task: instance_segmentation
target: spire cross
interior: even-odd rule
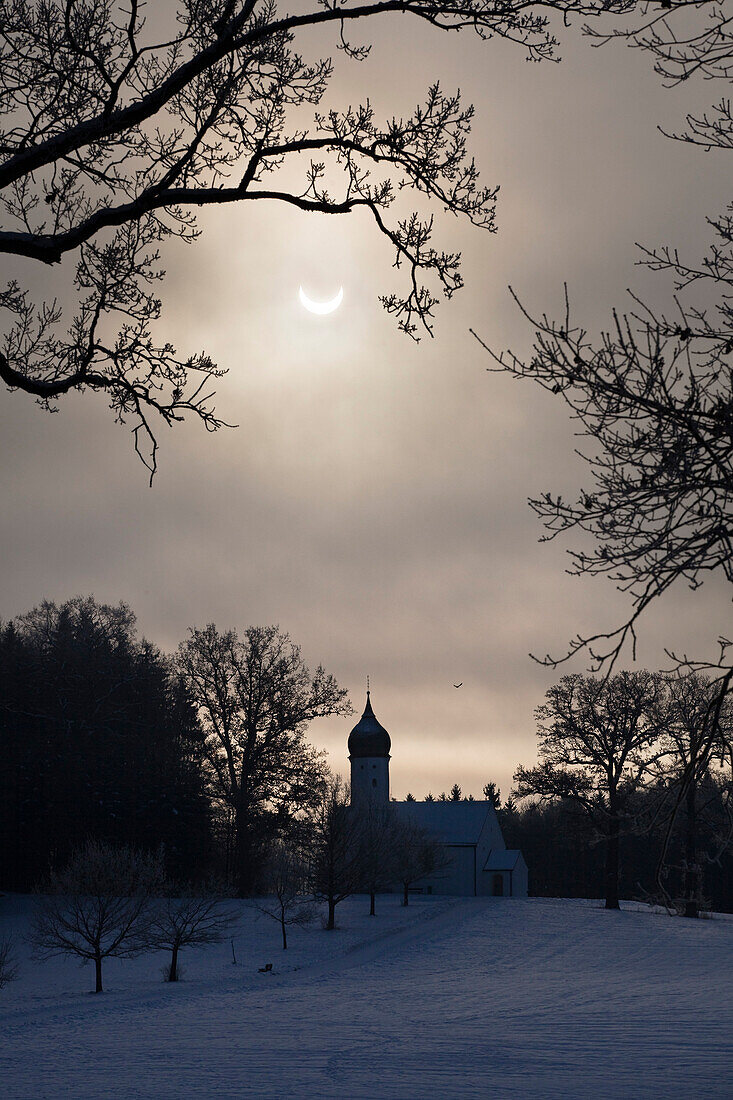
[[[368,674],[367,676],[367,695],[369,695],[370,691],[370,679]]]

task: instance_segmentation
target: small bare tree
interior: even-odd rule
[[[361,818],[359,830],[359,842],[361,853],[361,868],[363,880],[363,888],[370,894],[370,917],[375,915],[375,902],[377,893],[388,888],[395,880],[394,843],[398,828],[396,821],[389,805],[379,805],[370,799]],[[408,796],[408,801],[416,801]]]
[[[220,890],[212,887],[205,889],[188,885],[177,887],[171,884],[164,888],[167,896],[154,904],[147,917],[142,935],[146,946],[151,949],[169,950],[171,954],[166,980],[172,983],[180,979],[178,961],[180,950],[184,947],[202,946],[220,941],[225,933],[238,918],[238,914],[232,907],[227,906]]]
[[[2,938],[0,941],[0,990],[7,984],[17,979],[18,975],[18,969],[16,964],[13,943],[10,938]]]
[[[349,789],[340,776],[328,779],[324,785],[322,798],[315,816],[310,871],[311,892],[316,899],[326,901],[328,908],[326,930],[334,930],[336,905],[362,888],[363,880],[362,851],[360,841],[360,822],[350,805]]]
[[[427,831],[410,822],[400,822],[395,824],[393,839],[393,854],[395,877],[403,887],[403,906],[409,906],[409,888],[416,882],[449,866],[451,862],[451,857],[446,847]]]
[[[268,897],[253,903],[257,909],[280,924],[283,950],[287,949],[287,927],[292,926],[301,926],[311,922],[313,915],[313,909],[306,896],[307,886],[307,868],[301,853],[294,847],[281,840],[273,845],[265,870],[265,878]]]
[[[144,925],[153,895],[160,891],[163,880],[161,854],[150,855],[125,847],[118,848],[99,840],[89,840],[73,853],[65,870],[51,874],[43,887],[46,897],[41,901],[35,914],[32,935],[36,957],[43,959],[62,954],[73,955],[95,964],[96,993],[102,993],[102,960],[109,957],[131,958],[145,951]]]
[[[654,721],[654,709],[661,694],[662,682],[660,676],[644,671],[619,673],[607,679],[579,675],[565,676],[546,693],[546,702],[537,709],[540,764],[533,768],[519,767],[514,776],[517,797],[537,796],[544,801],[568,800],[582,809],[605,844],[606,909],[619,909],[619,842],[623,824],[628,825],[632,798],[647,773],[658,728]]]

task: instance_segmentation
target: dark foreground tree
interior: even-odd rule
[[[652,711],[660,693],[660,678],[647,672],[623,672],[606,679],[577,675],[567,676],[546,692],[546,702],[535,711],[540,741],[538,766],[533,768],[520,767],[514,775],[517,797],[538,797],[544,801],[568,800],[582,808],[605,846],[605,908],[619,909],[619,843],[622,829],[631,827],[632,800],[647,771],[657,733]]]
[[[326,779],[322,787],[321,798],[313,819],[313,834],[310,846],[310,886],[313,897],[327,904],[326,930],[334,930],[336,905],[363,888],[363,874],[360,818],[350,807],[350,793],[340,776]]]
[[[249,627],[240,638],[236,631],[219,632],[213,624],[202,630],[192,630],[190,638],[179,647],[177,664],[189,692],[196,705],[205,734],[204,749],[209,768],[211,794],[215,800],[232,811],[235,838],[233,875],[242,895],[253,891],[271,839],[289,831],[300,813],[318,803],[323,772],[322,757],[304,740],[308,724],[316,718],[350,712],[345,691],[319,666],[312,675],[302,659],[299,648],[277,627]]]
[[[593,536],[581,549],[570,549],[574,575],[606,575],[632,597],[632,611],[621,627],[575,638],[568,655],[587,648],[598,667],[612,667],[627,642],[635,649],[637,622],[651,603],[680,581],[696,589],[708,574],[718,573],[733,584],[733,558],[729,518],[733,505],[733,391],[729,361],[733,340],[733,308],[726,291],[715,318],[675,304],[676,316],[658,316],[639,302],[636,313],[614,317],[612,329],[595,342],[566,315],[562,322],[532,319],[538,330],[532,359],[525,363],[514,357],[498,357],[514,376],[530,378],[563,398],[590,444],[585,459],[593,481],[574,502],[548,492],[529,502],[548,529],[547,541],[571,532]],[[714,226],[720,238],[702,264],[702,270],[715,268],[726,288],[733,278],[733,219],[727,218]],[[723,643],[720,663],[726,691],[730,685],[728,643]]]
[[[44,959],[61,954],[68,954],[93,963],[95,968],[95,992],[102,992],[102,961],[108,957],[131,958],[147,950],[145,926],[153,896],[160,892],[163,882],[162,858],[126,848],[117,848],[100,841],[90,840],[74,852],[65,870],[51,874],[41,888],[45,895],[39,902],[34,918],[32,940],[37,957]]]
[[[554,0],[536,8],[522,0],[378,0],[374,3],[313,1],[295,13],[279,12],[272,0],[188,0],[150,7],[135,0],[4,0],[0,5],[0,109],[6,121],[0,136],[0,199],[4,216],[0,252],[27,260],[53,265],[69,259],[61,286],[75,285],[77,303],[68,316],[57,300],[39,302],[13,278],[0,294],[0,303],[12,318],[0,346],[0,379],[48,403],[77,388],[104,392],[118,420],[133,422],[137,450],[153,474],[156,465],[155,416],[170,424],[191,412],[212,431],[222,423],[211,406],[213,381],[222,373],[205,353],[182,357],[151,330],[162,309],[154,290],[162,275],[158,249],[170,237],[191,242],[197,235],[194,213],[205,205],[269,201],[332,215],[362,210],[389,242],[397,265],[406,267],[406,286],[381,300],[409,335],[429,326],[438,291],[449,297],[461,284],[458,254],[434,247],[432,217],[391,211],[396,194],[404,188],[492,232],[496,189],[482,187],[466,146],[473,110],[434,84],[414,111],[380,123],[369,104],[317,112],[332,75],[331,60],[306,62],[297,50],[301,39],[316,34],[327,50],[342,49],[353,61],[367,57],[361,25],[399,14],[447,31],[473,28],[482,38],[497,36],[516,43],[533,59],[552,56],[555,43],[543,10],[591,12],[632,8],[629,0]],[[313,109],[311,129],[303,129],[303,108]]]
[[[660,819],[664,826],[664,839],[658,863],[657,883],[667,901],[670,897],[663,883],[669,871],[669,849],[678,814],[683,816],[683,835],[679,868],[682,879],[676,901],[685,917],[698,918],[703,895],[702,864],[709,856],[704,849],[710,848],[709,806],[719,809],[721,792],[711,774],[717,763],[721,779],[725,764],[729,767],[733,750],[733,709],[730,696],[721,699],[718,683],[698,674],[690,673],[666,681],[655,711],[654,720],[661,732],[660,759],[655,771],[664,794]],[[713,843],[712,848],[715,859],[724,850],[726,844]],[[703,841],[702,828],[707,823],[708,844]],[[723,793],[723,809],[727,807],[727,799]]]
[[[233,907],[227,904],[220,889],[203,887],[197,884],[176,885],[165,883],[159,888],[162,895],[153,902],[147,914],[142,935],[146,947],[156,950],[170,950],[170,961],[167,970],[167,982],[174,982],[180,979],[179,955],[182,948],[207,945],[220,942],[224,934],[240,916]]]
[[[733,294],[733,205],[722,215],[708,220],[712,239],[703,255],[684,258],[673,245],[642,249],[642,264],[665,275],[676,289],[666,308],[656,308],[634,296],[627,311],[612,310],[608,330],[592,335],[573,317],[566,297],[565,315],[557,320],[524,311],[536,332],[532,355],[496,355],[497,369],[532,380],[564,401],[587,443],[582,452],[591,480],[575,501],[547,492],[530,502],[548,530],[547,539],[578,535],[571,573],[607,576],[631,596],[631,610],[621,626],[577,637],[563,658],[588,648],[597,668],[612,668],[627,641],[634,648],[638,621],[650,604],[680,581],[696,589],[714,572],[733,583],[730,515],[733,508]],[[733,71],[729,13],[724,4],[708,0],[693,4],[673,1],[632,6],[639,23],[629,28],[595,28],[594,35],[618,37],[650,53],[656,70],[669,86],[700,76],[724,91],[721,100],[706,113],[686,116],[682,132],[668,135],[721,156],[733,149],[733,117],[730,94]],[[719,667],[721,697],[730,689],[733,672],[726,639],[722,639]],[[679,666],[696,667],[685,659]]]
[[[14,948],[12,940],[7,938],[0,938],[0,989],[10,982],[17,980],[18,974],[18,970]]]
[[[59,868],[88,836],[149,851],[164,843],[167,872],[172,876],[200,876],[209,857],[209,809],[205,794],[200,732],[193,707],[166,660],[155,647],[137,637],[134,616],[126,605],[108,606],[89,597],[72,599],[60,605],[48,601],[0,629],[0,836],[0,881],[5,888],[28,890],[51,867]]]

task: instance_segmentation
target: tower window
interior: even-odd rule
[[[377,780],[378,779],[374,778],[372,780],[372,785],[375,789],[377,786]]]

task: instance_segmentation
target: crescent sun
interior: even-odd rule
[[[314,314],[323,315],[329,314],[336,310],[340,305],[343,299],[343,287],[341,287],[335,297],[328,301],[324,302],[318,302],[314,301],[308,297],[301,286],[299,288],[299,298],[301,303],[305,309]]]

